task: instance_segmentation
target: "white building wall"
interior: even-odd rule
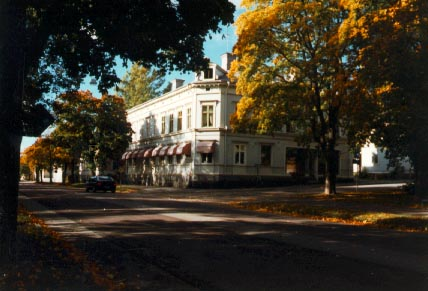
[[[382,149],[375,146],[377,145],[370,143],[361,148],[361,170],[365,171],[368,173],[388,173],[394,170],[388,168],[388,160],[385,156],[385,152],[381,150]],[[411,166],[408,159],[404,159],[401,164],[405,173],[409,173],[411,170]],[[355,173],[357,170],[355,167],[354,169]]]
[[[182,86],[177,89],[162,96],[144,103],[128,110],[128,119],[135,132],[129,151],[147,148],[153,148],[159,145],[175,145],[187,143],[191,143],[191,154],[177,163],[177,156],[168,159],[156,157],[150,159],[152,166],[153,180],[160,185],[169,184],[181,184],[189,182],[211,182],[235,177],[237,181],[242,178],[257,179],[261,177],[285,177],[290,176],[286,171],[286,161],[287,149],[299,147],[294,140],[294,135],[289,133],[278,133],[274,136],[269,136],[242,134],[234,134],[228,126],[230,115],[236,110],[236,105],[240,98],[236,93],[234,84],[230,84],[226,77],[226,71],[215,64],[210,64],[215,73],[213,79],[205,80],[203,74],[197,75],[195,82]],[[341,146],[340,165],[339,177],[352,177],[351,159],[346,146]],[[198,142],[215,141],[215,150],[212,154],[212,163],[203,163],[202,154],[197,152]],[[125,163],[130,180],[134,179],[144,171],[144,166],[142,161],[126,158]],[[212,105],[214,118],[212,127],[202,127],[202,105]],[[271,145],[271,164],[267,166],[261,165],[261,145]],[[241,164],[235,164],[235,154],[234,149],[237,144],[245,145],[245,162]],[[177,115],[182,110],[182,131],[177,131]],[[146,123],[150,116],[155,127],[148,134]],[[169,133],[169,115],[174,114],[174,129]],[[191,109],[191,125],[188,129],[188,108]],[[165,119],[165,134],[161,133],[163,115]],[[312,168],[316,167],[315,163]]]

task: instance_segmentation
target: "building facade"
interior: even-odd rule
[[[182,187],[215,185],[224,186],[267,184],[282,184],[299,180],[317,180],[323,172],[323,165],[319,162],[318,153],[314,144],[310,149],[299,147],[295,140],[295,134],[285,131],[277,132],[274,136],[233,133],[230,128],[229,117],[235,110],[240,97],[235,91],[235,85],[228,80],[227,73],[232,58],[232,54],[223,54],[221,66],[211,62],[207,70],[195,75],[195,81],[183,86],[183,80],[173,80],[171,91],[161,96],[134,107],[128,110],[128,120],[131,124],[134,132],[131,145],[122,157],[124,176],[129,183],[150,185]],[[352,159],[344,140],[337,146],[338,178],[352,178]]]
[[[379,147],[372,143],[368,143],[361,148],[360,153],[360,162],[358,165],[354,165],[354,172],[357,173],[357,172],[363,176],[367,175],[374,178],[408,178],[412,177],[413,173],[412,166],[408,158],[402,159],[399,164],[394,167],[390,167],[390,162],[386,155],[385,150]]]

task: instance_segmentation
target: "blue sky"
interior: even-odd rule
[[[226,52],[231,52],[233,46],[236,42],[237,38],[235,33],[235,29],[233,25],[226,27],[222,27],[222,31],[220,33],[212,35],[210,40],[207,36],[204,46],[205,55],[214,63],[221,64],[221,55]],[[165,77],[166,82],[176,78],[184,79],[188,83],[193,80],[193,73],[183,74],[179,72],[172,72]],[[102,95],[98,91],[96,85],[91,85],[90,82],[91,78],[87,77],[81,85],[81,90],[90,90],[94,96],[98,96]],[[23,137],[21,145],[21,153],[26,148],[34,143],[36,139],[35,137]],[[241,0],[234,0],[230,1],[236,5],[235,19],[244,11],[240,7]],[[116,71],[120,79],[125,73],[127,68],[120,67],[118,65]],[[228,35],[225,39],[224,35]]]

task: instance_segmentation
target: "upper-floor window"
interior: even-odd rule
[[[188,108],[187,109],[187,128],[190,129],[192,125],[191,122],[192,116],[192,112],[190,107]]]
[[[177,131],[181,131],[182,129],[182,111],[180,111],[178,112],[177,123]]]
[[[155,116],[152,115],[150,118],[150,136],[154,136],[156,133],[156,121]]]
[[[145,136],[148,137],[150,136],[150,124],[151,118],[149,117],[151,116],[145,118]]]
[[[214,106],[210,104],[205,104],[207,105],[202,105],[202,122],[201,127],[213,127],[214,125]]]
[[[166,116],[162,116],[161,123],[161,134],[165,134],[166,130]]]
[[[244,165],[246,162],[246,145],[244,144],[235,144],[234,147],[234,164],[239,165]]]
[[[174,114],[170,114],[169,117],[169,133],[172,133],[174,130]]]
[[[271,145],[261,145],[261,165],[264,166],[271,166]]]
[[[210,68],[204,71],[204,79],[213,79],[214,75],[214,70],[211,68]]]

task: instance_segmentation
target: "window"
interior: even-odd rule
[[[162,116],[161,130],[161,134],[165,134],[166,130],[165,128],[166,126],[166,116]]]
[[[187,108],[187,128],[190,129],[191,127],[191,121],[192,115],[191,108]]]
[[[174,130],[174,114],[170,114],[169,117],[169,133],[172,133]]]
[[[212,105],[202,105],[202,123],[201,127],[213,127],[214,125],[214,119],[213,121],[214,115],[214,106]]]
[[[261,162],[260,162],[262,166],[271,166],[271,145],[261,145]]]
[[[154,136],[155,135],[155,131],[156,125],[155,127],[156,121],[156,120],[154,116],[152,115],[150,118],[150,136]]]
[[[211,153],[201,153],[201,162],[204,163],[212,163],[213,159],[213,154]]]
[[[373,165],[377,165],[379,161],[378,154],[376,153],[372,153],[372,163]]]
[[[180,111],[178,112],[177,127],[177,131],[181,131],[182,129],[182,111]]]
[[[148,137],[150,136],[150,117],[146,117],[145,122],[145,136]]]
[[[176,156],[176,160],[177,164],[181,164],[184,163],[185,159],[185,155],[184,154],[182,155],[178,155]]]
[[[286,128],[286,132],[289,133],[296,133],[296,128],[295,123],[291,122],[288,122],[285,124]]]
[[[234,146],[234,164],[237,165],[241,165],[245,164],[246,146],[247,145],[241,144],[237,144],[235,145]]]
[[[213,69],[211,68],[210,68],[204,71],[204,79],[213,79],[214,75],[213,73]]]
[[[233,101],[232,103],[232,107],[234,111],[235,114],[238,110],[238,102],[237,101]]]

